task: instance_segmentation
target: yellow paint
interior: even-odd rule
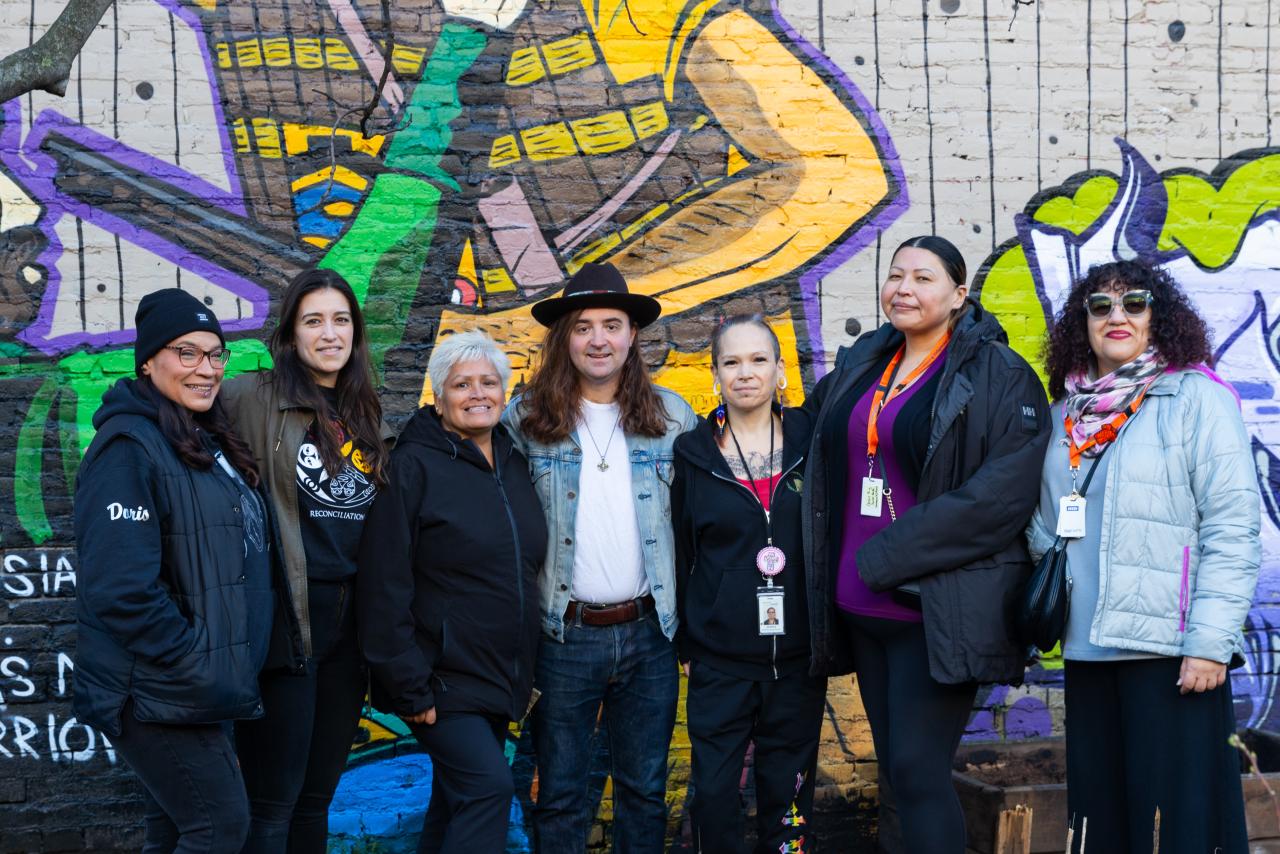
[[[615,232],[604,236],[589,244],[569,259],[566,265],[566,270],[570,276],[587,263],[596,261],[621,243],[621,236]]]
[[[662,216],[671,206],[666,203],[662,203],[651,209],[639,218],[626,226],[621,232],[622,240],[628,241],[647,226],[651,222]]]
[[[397,43],[392,48],[392,64],[396,73],[415,77],[418,75],[426,55],[426,49]]]
[[[217,0],[195,0],[197,6],[206,11],[216,11]]]
[[[689,130],[692,132],[698,131],[707,124],[709,120],[708,116],[704,114],[700,114],[690,126]]]
[[[576,141],[584,154],[593,155],[610,153],[628,148],[637,140],[623,111],[614,111],[600,115],[576,120],[570,122]]]
[[[350,217],[354,212],[354,205],[348,201],[336,201],[327,203],[324,207],[324,212],[333,217]]]
[[[256,67],[262,63],[261,47],[258,39],[254,38],[235,42],[237,64],[241,67]]]
[[[351,54],[345,42],[335,37],[327,37],[324,42],[325,48],[326,62],[329,67],[338,70],[347,70],[351,71],[358,70],[359,66],[355,59]]]
[[[760,170],[751,183],[727,178],[713,189],[710,181],[693,194],[682,194],[663,221],[607,259],[619,266],[633,291],[653,295],[668,307],[685,309],[794,272],[827,248],[872,211],[888,192],[888,180],[876,146],[858,119],[817,74],[794,56],[768,29],[741,10],[733,10],[707,23],[687,52],[686,74],[715,120],[728,133],[741,153]],[[700,207],[722,199],[728,204],[742,206],[756,191],[773,193],[754,221],[710,236],[704,249],[656,266],[648,258],[646,242],[669,233],[681,234],[684,223],[697,224]]]
[[[218,65],[220,69],[230,69],[232,66],[232,60],[229,46],[225,43],[218,43],[216,46],[217,59]]]
[[[473,287],[478,286],[478,278],[473,247],[470,239],[468,238],[464,246],[456,275],[460,278],[470,283]]]
[[[726,173],[729,177],[744,169],[748,168],[749,163],[736,146],[730,144],[728,150]]]
[[[668,59],[663,72],[664,94],[668,100],[673,100],[675,81],[682,57],[688,41],[691,35],[711,9],[718,4],[719,0],[702,0],[693,10],[684,21],[668,55]]]
[[[515,87],[529,85],[542,79],[546,76],[546,70],[542,62],[541,56],[536,46],[532,46],[518,49],[512,52],[508,65],[506,76],[507,85]]]
[[[563,122],[532,127],[521,131],[520,136],[522,144],[530,159],[536,161],[545,161],[573,155],[577,150],[573,137],[567,125]]]
[[[508,272],[503,268],[489,268],[483,270],[481,274],[484,290],[489,293],[511,292],[516,290],[516,286]]]
[[[329,239],[323,237],[311,235],[302,236],[303,241],[320,248],[327,248],[332,241]]]
[[[292,157],[307,153],[311,148],[311,137],[321,137],[326,147],[331,136],[345,137],[350,140],[352,150],[373,157],[377,156],[386,140],[386,135],[377,135],[366,138],[356,131],[343,128],[334,129],[330,126],[312,125],[304,125],[290,122],[283,125],[286,153]],[[271,121],[268,119],[255,119],[255,124],[259,121]]]
[[[541,49],[548,71],[554,76],[558,76],[593,65],[596,61],[596,56],[588,36],[584,31],[567,38],[548,43]]]
[[[291,183],[291,191],[295,193],[310,186],[331,180],[338,184],[362,191],[368,187],[370,181],[347,167],[337,165],[333,167],[326,167],[298,178]]]
[[[262,48],[265,62],[268,67],[289,67],[292,63],[292,48],[289,37],[275,37],[262,39]]]
[[[521,156],[516,139],[513,135],[505,135],[496,139],[492,142],[489,164],[490,168],[499,168],[521,160]]]
[[[643,139],[665,131],[669,126],[669,120],[665,105],[661,100],[629,108],[629,113],[638,137]]]
[[[255,143],[260,156],[267,159],[278,159],[282,157],[280,136],[278,126],[273,120],[266,118],[254,118],[252,122]]]
[[[242,118],[238,118],[233,121],[233,133],[235,140],[235,146],[238,153],[246,153],[250,151],[250,145],[248,133],[245,122]]]
[[[320,39],[312,37],[299,37],[294,40],[293,48],[295,60],[299,68],[309,70],[319,69],[324,66],[324,55]]]

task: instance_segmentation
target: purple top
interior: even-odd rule
[[[867,475],[867,429],[871,406],[877,383],[873,384],[853,407],[848,424],[848,464],[845,513],[835,596],[837,606],[844,611],[865,616],[921,623],[922,615],[919,611],[897,604],[889,593],[872,593],[858,574],[856,560],[857,550],[873,536],[891,524],[887,498],[883,501],[880,517],[863,516],[860,511],[861,480]],[[887,488],[891,489],[895,512],[900,517],[918,502],[899,465],[894,446],[894,423],[906,402],[937,373],[946,360],[940,356],[910,387],[899,394],[883,407],[878,419],[879,453]],[[877,460],[873,476],[881,477],[880,464]]]

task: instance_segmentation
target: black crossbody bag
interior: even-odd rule
[[[1058,535],[1050,549],[1044,553],[1015,600],[1012,623],[1019,641],[1047,653],[1062,640],[1069,614],[1071,582],[1067,569],[1067,539]],[[1078,493],[1081,497],[1085,496],[1095,470],[1108,444],[1094,460]]]

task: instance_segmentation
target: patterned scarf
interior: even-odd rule
[[[1138,357],[1107,375],[1091,381],[1086,371],[1068,375],[1065,381],[1066,398],[1064,407],[1065,413],[1073,422],[1072,438],[1078,447],[1105,426],[1109,420],[1118,413],[1126,410],[1145,390],[1152,381],[1166,369],[1152,346]],[[1114,435],[1083,451],[1085,457],[1097,457]]]

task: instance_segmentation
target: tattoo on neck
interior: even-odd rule
[[[745,469],[736,449],[731,446],[727,449],[722,449],[722,454],[735,478],[744,479],[752,477],[759,479],[770,477],[780,470],[782,461],[782,448],[775,448],[771,460],[768,453],[755,451],[744,452],[750,472]]]

